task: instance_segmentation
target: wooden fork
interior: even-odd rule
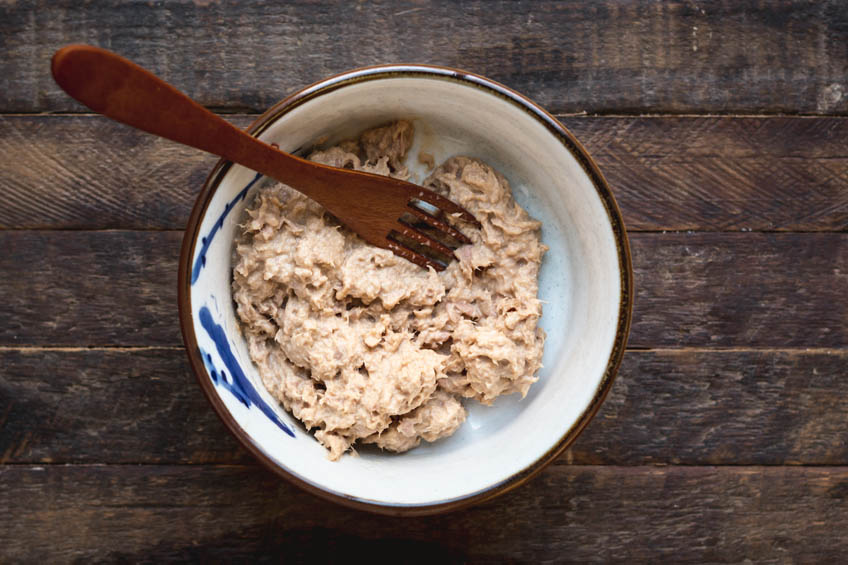
[[[438,256],[449,262],[453,256],[453,249],[444,243],[445,236],[459,244],[472,243],[466,236],[443,220],[418,205],[422,202],[479,226],[473,215],[441,195],[411,183],[378,175],[317,164],[281,151],[251,136],[199,105],[175,88],[139,66],[107,50],[85,45],[69,45],[56,52],[52,60],[52,71],[55,81],[71,96],[93,110],[120,122],[159,136],[212,153],[278,180],[305,194],[322,205],[335,217],[369,243],[392,251],[396,254],[421,266],[442,270],[445,266]],[[402,217],[411,214],[421,222],[404,221]],[[426,233],[418,228],[425,224],[431,227]]]

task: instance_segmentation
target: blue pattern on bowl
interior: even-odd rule
[[[262,173],[256,173],[255,177],[237,194],[235,198],[226,204],[224,211],[215,223],[209,233],[201,239],[201,249],[195,261],[192,271],[191,284],[194,285],[198,278],[202,269],[206,264],[206,254],[216,234],[223,225],[224,220],[239,201],[245,198],[247,193],[252,186],[262,177]]]
[[[231,375],[231,380],[227,380],[227,374],[222,368],[219,372],[213,365],[211,355],[201,349],[200,352],[213,383],[229,391],[240,402],[249,408],[254,404],[281,429],[291,437],[295,437],[293,430],[281,421],[273,409],[260,396],[252,384],[245,375],[233,353],[224,328],[213,320],[212,313],[206,305],[199,310],[199,321],[213,342],[221,359]]]

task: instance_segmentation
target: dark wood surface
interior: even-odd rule
[[[0,562],[341,560],[358,557],[419,562],[841,562],[848,553],[848,164],[848,5],[838,1],[650,2],[646,1],[266,3],[202,2],[19,2],[0,2],[0,297]],[[354,66],[413,60],[461,67],[501,81],[548,107],[586,145],[611,183],[630,233],[637,293],[630,342],[618,378],[600,412],[572,447],[530,483],[484,505],[443,516],[398,520],[348,510],[308,495],[262,469],[225,431],[195,383],[182,348],[176,317],[176,267],[183,226],[213,159],[88,114],[56,88],[49,76],[49,57],[56,48],[78,40],[110,48],[143,64],[243,128],[263,109],[299,87]]]
[[[848,339],[848,301],[844,300],[848,276],[848,233],[697,233],[630,233],[636,295],[629,347],[842,347]],[[182,233],[177,231],[105,231],[0,230],[0,248],[7,250],[0,258],[0,289],[7,298],[0,316],[0,345],[75,346],[176,346],[182,343],[179,327],[173,320],[176,309],[176,273]]]
[[[0,82],[0,105],[12,112],[79,111],[83,108],[58,90],[47,72],[49,58],[58,47],[71,42],[92,43],[119,51],[181,88],[203,104],[223,110],[262,111],[293,90],[350,68],[386,62],[420,62],[462,68],[490,77],[527,94],[553,112],[627,113],[759,113],[848,114],[848,86],[845,81],[848,16],[841,0],[794,0],[723,2],[688,0],[578,0],[571,2],[515,2],[510,0],[333,2],[304,0],[282,3],[185,0],[157,3],[104,0],[82,3],[72,0],[20,0],[0,4],[4,33],[0,40],[5,56]]]
[[[843,231],[848,229],[848,117],[585,117],[560,115],[560,119],[580,140],[598,163],[611,186],[626,219],[628,231]],[[0,209],[0,228],[12,229],[133,229],[140,230],[183,229],[196,196],[216,158],[132,129],[97,115],[0,115],[0,147],[8,173],[0,178],[5,203]],[[233,123],[246,128],[256,115],[227,115]],[[51,192],[31,190],[34,185],[51,186]]]
[[[628,350],[614,387],[597,416],[575,444],[555,465],[680,465],[848,465],[844,415],[848,412],[848,382],[845,378],[846,350],[814,349],[773,350],[698,348]],[[51,348],[32,347],[0,349],[0,395],[13,401],[2,414],[3,433],[0,437],[0,463],[5,464],[202,464],[247,464],[252,460],[225,431],[198,388],[180,347],[135,347]]]
[[[25,514],[0,513],[5,542],[3,550],[9,560],[153,562],[168,560],[217,561],[302,562],[337,562],[361,559],[384,563],[529,562],[685,562],[741,563],[766,555],[776,562],[839,563],[848,550],[848,540],[834,529],[847,521],[848,471],[843,467],[654,467],[557,465],[548,468],[529,485],[477,507],[445,515],[411,519],[371,516],[316,499],[254,465],[152,466],[15,466],[0,467],[0,502],[7,508],[28,508]],[[31,544],[34,532],[49,528],[51,545]]]

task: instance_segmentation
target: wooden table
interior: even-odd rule
[[[292,2],[284,5],[220,2],[21,1],[0,3],[0,297],[0,558],[3,562],[214,560],[374,557],[428,562],[571,561],[845,562],[848,551],[848,121],[848,7],[844,2],[577,1],[573,2]],[[637,293],[632,331],[622,369],[602,410],[571,449],[530,483],[492,502],[454,514],[412,519],[378,517],[340,507],[306,494],[263,469],[223,429],[189,371],[176,321],[176,277],[179,246],[191,205],[215,159],[87,114],[54,86],[48,71],[51,52],[69,42],[91,42],[130,56],[241,126],[279,98],[332,73],[373,63],[411,61],[462,67],[490,77],[529,95],[561,118],[595,156],[616,194],[630,232]]]

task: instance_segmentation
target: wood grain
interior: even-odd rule
[[[728,231],[820,231],[845,230],[848,226],[848,118],[706,118],[680,117],[626,118],[570,117],[562,119],[597,161],[614,191],[630,232],[667,230]],[[194,201],[216,158],[154,137],[97,116],[0,116],[0,150],[6,158],[0,177],[0,192],[5,196],[0,211],[0,228],[23,229],[55,228],[64,229],[183,229]],[[226,118],[244,128],[256,116],[233,115]]]
[[[808,351],[685,350],[627,351],[612,390],[599,413],[558,464],[572,462],[584,464],[761,465],[848,465],[848,444],[845,440],[845,414],[848,407],[846,375],[848,371],[848,349]]]
[[[617,380],[601,410],[571,449],[555,463],[626,465],[661,464],[709,465],[848,464],[848,445],[844,440],[844,414],[848,413],[848,349],[829,351],[627,351]],[[142,349],[0,350],[0,463],[234,464],[254,461],[219,422],[188,368],[185,352],[178,348],[146,348]]]
[[[848,452],[844,416],[848,411],[848,145],[848,7],[840,0],[752,2],[610,0],[569,2],[408,0],[343,3],[309,0],[278,3],[19,0],[0,3],[0,268],[0,547],[0,562],[217,562],[373,560],[452,563],[511,562],[838,563],[848,554]],[[463,67],[502,82],[558,114],[594,156],[615,192],[631,236],[637,296],[629,348],[609,398],[574,446],[531,482],[490,503],[444,516],[402,520],[371,516],[316,499],[259,467],[219,423],[188,368],[176,318],[176,271],[180,240],[192,203],[215,159],[90,115],[45,115],[85,111],[52,83],[48,60],[57,47],[85,41],[131,57],[243,128],[261,111],[291,93],[330,74],[369,64],[410,61]]]
[[[207,401],[189,368],[185,351],[180,348],[143,348],[139,349],[0,350],[0,463],[36,462],[41,463],[165,463],[248,462],[254,460],[226,430]]]
[[[845,299],[845,290],[848,286],[848,234],[677,234],[634,234],[630,237],[636,294],[633,322],[628,346],[641,348],[685,346],[734,347],[844,347],[848,342],[848,303]]]
[[[0,248],[6,251],[0,255],[0,293],[6,302],[0,314],[0,345],[26,344],[59,346],[118,345],[148,346],[155,345],[177,345],[181,343],[177,306],[177,266],[182,232],[68,232],[0,231]]]
[[[100,116],[73,117],[63,116],[0,116],[0,150],[7,156],[0,177],[0,191],[3,195],[3,204],[0,208],[0,228],[15,229],[51,228],[72,229],[183,229],[187,222],[191,208],[209,172],[217,161],[215,157],[127,127]]]
[[[610,118],[566,118],[563,123],[577,136],[597,162],[613,190],[629,231],[655,230],[740,231],[793,231],[846,230],[848,222],[848,118],[726,118],[706,117]]]
[[[848,550],[848,538],[839,530],[848,518],[848,470],[843,468],[681,467],[606,467],[562,466],[549,468],[531,482],[487,504],[442,516],[408,519],[373,516],[314,498],[263,470],[254,467],[82,466],[0,466],[0,505],[17,511],[0,513],[0,556],[4,561],[51,562],[104,560],[125,562],[200,561],[262,561],[321,562],[362,558],[380,562],[402,558],[415,563],[514,562],[745,562],[839,562]]]
[[[141,64],[187,92],[204,105],[220,108],[263,110],[287,94],[334,73],[365,65],[411,61],[459,67],[490,77],[524,93],[554,112],[845,113],[848,109],[844,71],[848,62],[848,11],[839,0],[819,2],[721,3],[679,0],[660,4],[646,0],[583,0],[571,3],[422,1],[337,3],[302,0],[288,3],[169,2],[165,4],[131,3],[109,0],[80,5],[70,0],[51,2],[42,0],[0,3],[0,45],[5,55],[0,66],[0,108],[8,112],[77,111],[81,108],[55,87],[47,71],[51,54],[66,43],[90,43],[113,50]]]
[[[848,234],[669,233],[671,234],[631,234],[636,296],[629,347],[844,347],[848,342],[848,303],[844,298],[848,268]],[[181,232],[0,231],[0,249],[9,250],[0,255],[0,293],[7,301],[0,313],[0,345],[83,346],[170,346],[182,344],[177,321],[176,278]]]

